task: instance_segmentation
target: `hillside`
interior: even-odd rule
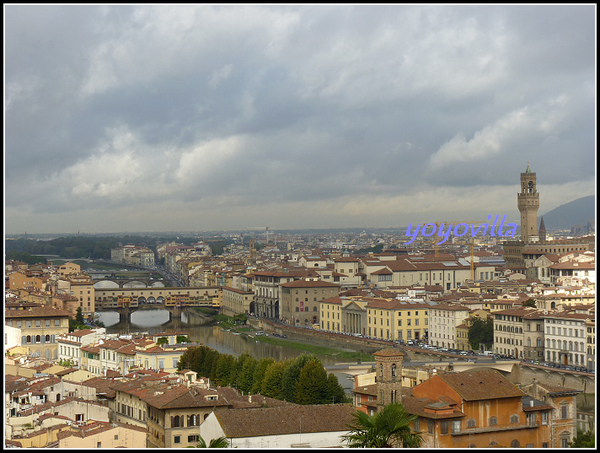
[[[590,195],[559,206],[543,215],[545,226],[548,231],[559,229],[570,229],[575,226],[586,226],[589,220],[592,226],[595,227],[595,195]],[[538,226],[540,219],[538,218]]]

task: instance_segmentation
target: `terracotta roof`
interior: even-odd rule
[[[348,431],[347,425],[354,421],[352,414],[357,410],[349,404],[337,404],[335,405],[293,405],[280,407],[248,409],[234,409],[214,412],[216,417],[227,438],[234,438],[282,435],[300,433],[319,433]]]
[[[497,371],[488,369],[488,370],[467,371],[458,373],[448,373],[437,376],[457,392],[463,400],[468,401],[487,400],[505,398],[521,397],[525,394]]]
[[[290,288],[310,288],[331,287],[339,287],[339,285],[333,283],[321,281],[314,281],[298,280],[296,281],[288,282],[280,285],[283,287]]]
[[[61,310],[49,307],[34,307],[23,310],[5,310],[5,318],[15,318],[38,317],[42,318],[45,317],[68,317],[72,314],[70,312],[65,310]]]

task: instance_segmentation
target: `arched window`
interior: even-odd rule
[[[41,337],[40,335],[36,335],[35,340],[36,338],[36,343],[40,343],[41,341]]]
[[[510,418],[510,423],[513,424],[518,424],[519,422],[519,416],[515,414],[512,414]]]
[[[394,364],[396,363],[392,364],[391,369],[391,376],[394,377],[396,376],[396,364]]]
[[[475,419],[469,419],[467,422],[467,428],[474,428],[476,427],[476,423]]]
[[[50,335],[45,335],[45,341],[46,343],[50,343]]]
[[[171,423],[172,427],[180,427],[180,417],[178,416],[174,416],[172,417],[172,421]]]
[[[383,376],[383,364],[380,364],[380,376]]]
[[[493,426],[497,425],[497,418],[495,416],[491,416],[493,417],[490,417],[489,422],[489,426]]]
[[[510,447],[513,448],[519,448],[520,446],[520,444],[519,440],[515,439],[511,442]]]

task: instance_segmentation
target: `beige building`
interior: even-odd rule
[[[439,347],[453,349],[457,348],[456,328],[464,323],[465,319],[470,316],[470,311],[468,307],[458,304],[443,303],[431,307],[429,311],[429,344]]]
[[[65,449],[95,449],[100,448],[104,449],[123,448],[138,449],[145,445],[147,433],[145,429],[136,426],[119,424],[104,422],[93,422],[84,426],[62,431],[58,434],[58,448]]]
[[[311,326],[320,323],[319,316],[320,302],[327,299],[338,296],[340,289],[339,285],[322,281],[314,281],[298,280],[281,284],[280,307],[280,317],[288,323],[294,326]]]
[[[5,310],[5,324],[10,327],[15,327],[21,330],[21,346],[26,347],[29,353],[50,359],[58,359],[58,344],[56,338],[69,332],[69,312],[48,307],[34,307],[29,309],[19,310]]]
[[[527,360],[544,362],[544,323],[543,312],[536,310],[524,315],[523,318],[523,358]]]
[[[530,307],[520,307],[503,310],[493,312],[494,326],[494,340],[493,353],[512,356],[518,359],[524,359],[524,317],[527,315],[537,315],[537,309]],[[528,320],[530,327],[534,324],[532,320]],[[538,338],[530,334],[529,338]]]
[[[223,287],[222,290],[221,309],[221,313],[228,316],[234,316],[238,314],[248,314],[254,311],[253,307],[254,301],[254,292],[250,291],[242,291],[244,290],[228,287]]]
[[[585,321],[586,333],[586,342],[587,348],[586,352],[587,364],[587,370],[594,370],[596,362],[595,357],[595,319],[590,319]]]

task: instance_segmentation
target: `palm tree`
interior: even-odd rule
[[[208,445],[207,446],[206,442],[201,435],[197,446],[195,448],[227,448],[229,445],[228,440],[224,437],[215,438],[210,441]],[[190,448],[194,448],[195,447],[188,447]]]
[[[408,413],[402,404],[398,403],[393,403],[386,406],[379,412],[371,416],[363,412],[359,411],[353,414],[355,421],[353,425],[347,425],[350,429],[350,433],[342,436],[350,448],[388,448],[397,447],[418,448],[422,442],[422,437],[420,433],[412,432],[410,425],[417,417]]]

